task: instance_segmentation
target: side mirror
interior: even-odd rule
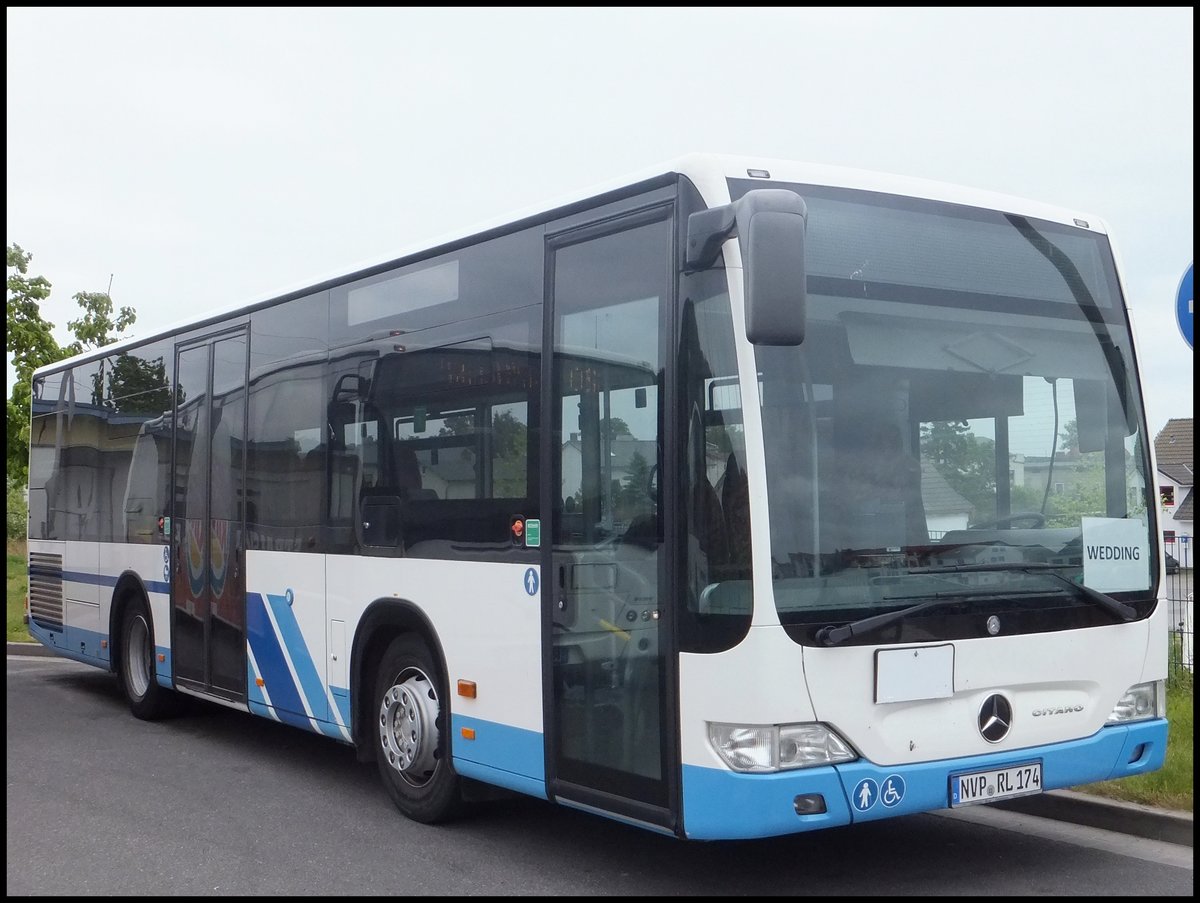
[[[752,343],[766,345],[799,345],[804,341],[806,312],[806,284],[805,241],[807,209],[803,199],[793,191],[782,189],[755,189],[732,204],[689,215],[686,265],[691,271],[713,265],[724,241],[736,234],[742,253],[747,337]]]

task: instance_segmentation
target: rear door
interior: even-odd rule
[[[226,698],[244,701],[246,693],[245,606],[243,485],[246,405],[247,335],[239,330],[176,347],[177,389],[173,444],[174,508],[171,527],[172,556],[172,651],[175,680],[182,685]]]

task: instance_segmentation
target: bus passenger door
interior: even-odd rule
[[[174,675],[180,685],[227,698],[246,699],[245,590],[242,494],[245,442],[247,341],[244,331],[177,347],[173,469],[174,500],[171,525],[172,571],[172,651]]]
[[[552,792],[558,798],[669,828],[669,792],[674,733],[668,696],[666,619],[659,619],[669,599],[658,475],[663,456],[663,367],[672,282],[672,222],[669,207],[657,207],[626,218],[550,237],[548,278],[553,307],[550,454],[554,469],[550,487],[551,543],[543,545],[543,604],[549,608],[550,650],[547,739]]]

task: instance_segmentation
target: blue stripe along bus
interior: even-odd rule
[[[57,653],[116,673],[136,717],[161,718],[196,696],[353,744],[406,816],[428,823],[450,818],[486,789],[525,793],[689,840],[764,837],[995,800],[1155,770],[1164,761],[1167,614],[1155,600],[1162,569],[1147,431],[1129,314],[1107,229],[1092,215],[936,183],[794,163],[695,156],[356,270],[38,370],[30,418],[30,632]]]

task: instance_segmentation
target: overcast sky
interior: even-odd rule
[[[31,272],[53,282],[45,312],[65,342],[75,292],[110,290],[115,303],[135,308],[137,334],[392,256],[407,247],[695,150],[850,166],[959,183],[1062,205],[1106,219],[1121,257],[1138,335],[1152,435],[1172,417],[1193,417],[1192,354],[1177,325],[1174,298],[1193,255],[1193,12],[1192,8],[993,9],[410,9],[38,9],[7,7],[7,241],[33,253]]]

